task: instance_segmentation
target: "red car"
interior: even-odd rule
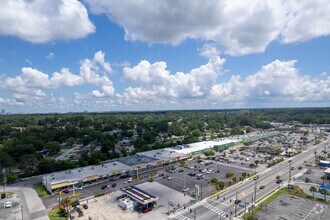
[[[146,213],[152,210],[152,208],[148,207],[143,207],[141,211],[144,213]]]
[[[62,192],[66,194],[70,192],[70,190],[66,189],[62,191]]]

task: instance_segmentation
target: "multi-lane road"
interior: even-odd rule
[[[328,140],[315,146],[311,146],[306,150],[299,154],[293,157],[284,159],[286,160],[257,174],[259,178],[255,181],[253,177],[230,188],[215,198],[211,198],[201,201],[197,207],[195,206],[190,209],[186,209],[186,211],[178,214],[175,218],[181,220],[204,219],[230,219],[235,216],[235,199],[241,200],[241,205],[242,205],[246,202],[252,205],[252,200],[255,196],[255,186],[256,188],[256,196],[258,200],[282,185],[276,183],[276,177],[280,175],[284,185],[288,183],[290,172],[292,177],[306,170],[305,162],[314,162],[314,153],[316,149],[318,155],[323,150],[324,146],[329,144],[329,140]],[[236,209],[236,213],[243,210],[243,208],[237,204]],[[289,160],[291,160],[291,166],[296,168],[291,170]],[[298,170],[299,165],[304,168],[302,170]],[[260,189],[260,186],[265,186],[265,189]]]

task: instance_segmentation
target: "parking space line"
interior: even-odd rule
[[[312,209],[307,215],[304,219],[304,220],[308,218],[307,217],[315,210],[315,207],[312,208]]]

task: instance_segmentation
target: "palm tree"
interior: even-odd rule
[[[314,199],[314,194],[317,190],[315,186],[311,186],[309,190],[309,191],[313,193],[313,197]]]
[[[61,205],[62,205],[67,209],[68,209],[71,203],[71,199],[70,201],[69,197],[65,197],[67,198],[63,198],[61,201]]]

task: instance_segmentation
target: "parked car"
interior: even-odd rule
[[[261,187],[260,185],[260,189],[264,189],[265,187],[263,184]]]
[[[83,207],[84,209],[88,209],[88,205],[86,204],[84,204]]]
[[[5,208],[11,208],[12,206],[12,201],[7,201],[5,204]]]
[[[186,187],[184,189],[183,187],[183,192],[186,192],[190,190],[188,189],[190,188]]]
[[[301,165],[299,168],[298,166],[298,170],[301,170],[302,169]]]
[[[101,188],[102,190],[103,188],[103,190],[107,188],[107,185],[103,185]]]
[[[62,191],[62,192],[66,194],[70,192],[70,190],[66,189]]]
[[[6,194],[4,193],[2,194],[1,195],[1,199],[2,199],[6,198]]]
[[[152,210],[152,208],[148,207],[144,207],[144,209],[143,207],[141,211],[144,213],[146,213]]]
[[[116,187],[116,185],[118,184],[114,183],[110,186],[115,187]]]
[[[130,177],[128,180],[129,183],[132,182],[132,178]]]
[[[182,170],[177,171],[180,173],[185,171],[181,169]]]
[[[171,176],[170,175],[167,179],[167,180],[171,180],[175,178]]]

